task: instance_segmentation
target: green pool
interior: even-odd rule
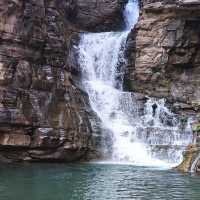
[[[174,171],[151,168],[138,167],[125,165],[84,164],[70,164],[72,165],[61,164],[0,164],[0,200],[108,200],[166,200],[170,200],[174,199],[179,200],[200,200],[200,177],[193,175],[188,175],[174,172]]]

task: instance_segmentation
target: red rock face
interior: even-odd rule
[[[78,77],[72,76],[71,71],[75,72],[77,68],[76,63],[72,66],[70,62],[70,49],[80,30],[79,25],[79,21],[81,29],[90,29],[100,27],[108,30],[107,25],[115,23],[116,15],[123,8],[119,1],[98,1],[92,2],[68,0],[67,1],[61,0],[29,0],[1,0],[0,5],[0,160],[12,161],[29,160],[46,160],[69,161],[78,160],[86,157],[86,153],[95,148],[93,144],[91,120],[95,116],[90,109],[87,96],[79,89],[75,85],[73,79]],[[93,10],[96,5],[97,11]],[[87,21],[90,17],[91,21]]]
[[[200,93],[200,52],[199,48],[200,38],[200,5],[199,1],[183,1],[185,0],[178,1],[162,0],[164,1],[154,0],[144,0],[143,2],[140,18],[135,30],[129,37],[127,54],[129,59],[129,67],[127,75],[127,84],[129,89],[139,92],[147,94],[151,96],[164,97],[168,99],[173,105],[173,107],[176,112],[187,112],[194,113],[200,110]]]

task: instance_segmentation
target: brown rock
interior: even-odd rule
[[[143,0],[140,18],[135,30],[130,34],[127,47],[128,65],[128,69],[126,83],[129,86],[128,89],[147,94],[148,96],[163,97],[176,104],[187,104],[187,109],[184,105],[184,108],[180,107],[178,111],[186,111],[192,113],[196,112],[195,107],[191,103],[195,101],[200,101],[200,64],[199,60],[200,54],[199,48],[200,36],[200,5],[199,1],[191,1],[149,0]]]
[[[85,158],[90,149],[95,149],[92,136],[93,126],[91,123],[95,124],[95,116],[89,107],[88,98],[74,83],[71,72],[72,70],[69,62],[70,50],[78,36],[79,30],[70,21],[73,14],[79,19],[84,16],[84,12],[81,8],[88,6],[88,15],[95,11],[89,2],[53,0],[49,1],[42,0],[40,1],[2,0],[0,4],[0,107],[0,160],[11,160],[15,161],[28,160],[55,160],[70,161]],[[95,28],[105,19],[100,19],[109,15],[110,17],[105,24],[114,24],[117,14],[122,7],[118,1],[113,1],[111,6],[103,13],[93,17],[92,23]],[[88,17],[86,14],[81,21],[83,27],[89,26]],[[102,9],[110,3],[106,1],[102,1],[98,3],[98,9]],[[78,78],[74,72],[73,77]]]
[[[22,147],[29,147],[31,140],[30,136],[26,135],[14,134],[0,134],[0,145],[3,146],[7,146]]]
[[[73,15],[71,17],[72,22],[75,23],[76,26],[86,30],[92,31],[96,31],[98,32],[115,30],[121,28],[119,27],[123,25],[123,9],[125,1],[115,0],[75,0],[75,3]]]
[[[181,172],[182,172],[186,173],[191,171],[191,167],[193,163],[193,162],[198,154],[198,148],[194,145],[189,145],[184,153],[184,159],[182,163],[178,166],[175,169]]]

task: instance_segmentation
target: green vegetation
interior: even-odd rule
[[[198,124],[194,124],[193,127],[193,131],[198,132],[200,132],[200,123],[196,123]]]

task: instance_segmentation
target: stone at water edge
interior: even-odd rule
[[[200,160],[198,160],[196,167],[196,173],[200,175]]]
[[[184,158],[181,164],[178,166],[173,169],[175,169],[181,172],[188,173],[186,172],[190,172],[192,164],[193,164],[193,162],[198,154],[198,150],[199,151],[196,145],[190,144],[192,145],[188,145],[187,149],[185,151],[183,157],[184,155]]]

